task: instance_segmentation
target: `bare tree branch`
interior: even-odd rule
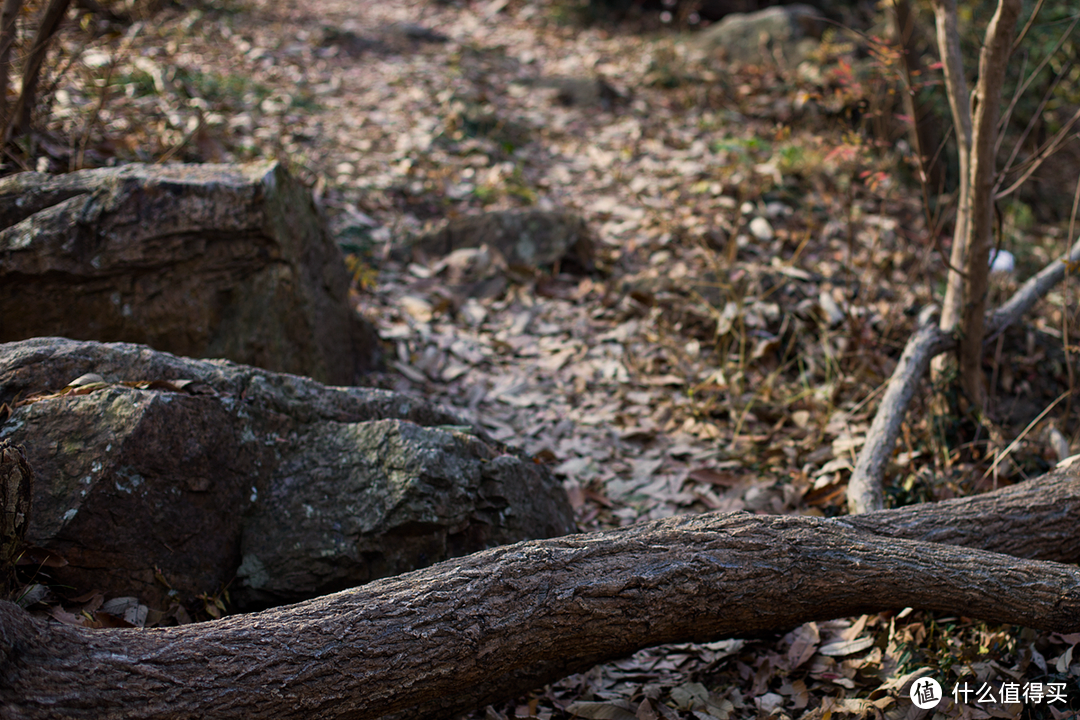
[[[1080,19],[1080,15],[1077,15],[1069,26],[1062,34],[1055,46],[1042,60],[1039,64],[1018,86],[1013,98],[1008,107],[1001,117],[999,123],[999,133],[1003,133],[1019,99],[1045,66],[1050,61],[1070,35]],[[1034,17],[1034,13],[1022,32],[1026,34]],[[995,146],[995,153],[1000,150],[1000,137]],[[1018,47],[1018,43],[1014,42],[1012,52]]]
[[[36,96],[36,87],[48,50],[51,39],[58,29],[71,0],[51,0],[44,10],[28,57],[23,72],[21,91],[4,133],[4,139],[9,141],[12,137],[28,131]]]
[[[1017,48],[1021,46],[1023,40],[1033,25],[1044,3],[1044,0],[1037,0],[1036,4],[1023,28],[1013,43],[1012,50],[1014,53]]]
[[[932,151],[941,144],[937,125],[933,120],[932,110],[928,103],[920,102],[915,91],[913,79],[917,77],[926,77],[927,71],[922,62],[918,51],[921,41],[918,22],[909,0],[897,0],[893,5],[893,11],[889,16],[892,26],[892,33],[902,52],[904,90],[903,95],[904,111],[911,119],[911,137],[920,172],[919,178],[924,198],[924,204],[928,209],[928,188],[933,188],[935,192],[940,193],[945,183],[944,166],[938,162],[938,154]]]
[[[849,513],[857,514],[884,508],[882,481],[887,463],[891,457],[905,414],[919,381],[929,368],[931,359],[954,343],[952,336],[943,333],[928,315],[920,319],[919,329],[909,341],[889,381],[869,431],[867,441],[859,455],[848,485],[847,498]],[[880,441],[870,441],[880,437]]]
[[[1024,169],[1020,177],[1009,187],[994,194],[995,200],[1005,197],[1019,189],[1046,160],[1058,151],[1067,140],[1068,134],[1080,118],[1080,108],[1074,114],[1057,133],[1043,144],[1027,162],[1022,165]]]
[[[963,271],[966,266],[968,233],[967,226],[969,217],[967,213],[970,191],[970,173],[969,166],[972,137],[972,122],[970,102],[963,66],[956,0],[934,0],[937,39],[958,146],[959,180],[956,221],[947,277],[946,293],[943,302],[940,325],[944,332],[951,333],[961,318],[964,281]]]
[[[1015,323],[1030,310],[1035,303],[1046,295],[1050,289],[1063,280],[1070,266],[1080,263],[1080,239],[1077,240],[1065,256],[1052,262],[1034,276],[1030,278],[1016,291],[1012,297],[989,315],[986,322],[987,334],[986,342],[993,340],[1009,326]]]
[[[1041,99],[1039,104],[1020,136],[1016,141],[1010,154],[995,183],[995,198],[999,198],[1003,195],[997,191],[1005,177],[1012,172],[1014,163],[1028,137],[1036,126],[1045,108],[1062,79],[1069,73],[1073,66],[1072,62],[1067,62],[1062,67]],[[997,154],[1005,134],[1001,132],[998,139],[998,147],[994,150]],[[1035,157],[1038,158],[1041,150],[1035,152]],[[1037,160],[1041,164],[1042,160]]]

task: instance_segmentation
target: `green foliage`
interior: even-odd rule
[[[739,161],[746,163],[763,160],[769,157],[773,151],[771,145],[768,141],[756,136],[750,137],[729,137],[715,140],[710,143],[710,150],[715,153],[728,153],[737,157]]]
[[[131,97],[142,97],[156,94],[156,87],[153,78],[149,73],[133,68],[130,72],[122,73],[116,77],[114,84],[124,88],[125,92]]]
[[[200,97],[213,104],[231,105],[242,99],[248,101],[259,102],[271,96],[271,89],[248,78],[237,75],[224,75],[214,72],[207,72],[186,68],[176,68],[175,81],[183,87],[190,98]]]
[[[603,22],[618,22],[633,17],[641,17],[644,4],[642,0],[560,0],[552,4],[551,11],[552,19],[560,23],[570,25],[591,25]]]

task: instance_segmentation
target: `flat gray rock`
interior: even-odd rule
[[[420,237],[404,251],[412,251],[413,256],[443,257],[459,249],[486,246],[498,252],[508,265],[534,269],[559,264],[590,272],[594,265],[594,252],[592,236],[586,223],[580,216],[565,210],[526,209],[522,210],[499,211],[461,217],[449,220],[433,231]]]

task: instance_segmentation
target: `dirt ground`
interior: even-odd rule
[[[694,511],[743,511],[829,515],[842,513],[845,485],[880,392],[921,310],[941,291],[949,221],[931,227],[911,164],[895,93],[896,58],[837,31],[814,63],[786,70],[770,65],[734,68],[696,54],[690,34],[657,23],[578,25],[566,3],[496,0],[472,2],[250,0],[165,10],[136,29],[92,43],[56,96],[53,127],[70,145],[54,149],[54,165],[171,160],[217,162],[278,157],[311,183],[357,279],[355,301],[386,341],[389,369],[370,382],[445,403],[498,439],[521,446],[565,480],[583,532]],[[899,691],[910,674],[930,668],[956,682],[1068,682],[1073,708],[1080,706],[1073,652],[1080,636],[1047,635],[911,610],[811,624],[767,638],[654,648],[573,677],[475,717],[736,718],[919,717]],[[890,473],[890,503],[905,504],[975,492],[1039,475],[1057,460],[1047,432],[1053,423],[1077,449],[1077,403],[1065,403],[1033,429],[992,476],[980,479],[992,457],[1074,381],[1063,349],[1079,332],[1074,287],[1067,284],[987,355],[994,402],[983,432],[960,419],[931,419],[926,391],[915,401]],[[401,248],[444,220],[485,212],[528,208],[573,211],[592,232],[594,270],[518,268],[511,272],[412,257]],[[1027,205],[1004,210],[1002,241],[1018,258],[1015,272],[995,275],[994,303],[1065,248],[1065,223],[1042,223]],[[1067,717],[1063,704],[949,703],[941,717]],[[87,79],[109,75],[111,89],[97,111],[99,92]],[[451,282],[463,275],[500,284]]]

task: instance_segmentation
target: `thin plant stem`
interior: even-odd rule
[[[996,458],[993,464],[983,475],[981,480],[985,480],[990,474],[995,472],[1000,463],[1006,458],[1032,429],[1059,403],[1070,395],[1071,389],[1063,393],[1049,405],[1025,427],[1025,428]]]
[[[1044,0],[1038,0],[1036,5],[1023,28],[1017,37],[1013,44],[1012,50],[1014,53],[1016,49],[1020,47],[1023,40],[1026,36],[1032,26],[1044,3]]]

